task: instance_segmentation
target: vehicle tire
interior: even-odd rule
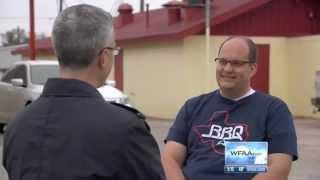
[[[0,134],[3,134],[5,131],[6,124],[2,123],[0,123]]]
[[[25,107],[32,103],[32,101],[27,101],[25,105]]]

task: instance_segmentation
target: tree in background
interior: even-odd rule
[[[1,42],[0,47],[2,43],[3,46],[9,46],[14,45],[25,44],[29,42],[29,37],[25,30],[20,28],[21,27],[18,27],[1,34],[0,35]],[[41,34],[36,34],[36,39],[42,39],[46,37],[45,33],[39,33]]]
[[[28,43],[29,39],[25,30],[20,28],[21,27],[18,27],[1,34],[2,44],[4,46],[16,45],[21,44]]]

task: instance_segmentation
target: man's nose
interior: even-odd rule
[[[224,66],[224,70],[229,72],[233,70],[233,68],[230,62],[226,62],[228,63]]]

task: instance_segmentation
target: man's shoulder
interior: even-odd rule
[[[285,104],[285,102],[280,98],[279,97],[264,93],[265,92],[256,91],[255,96],[253,96],[257,98],[255,99],[260,99],[260,100],[265,102],[265,104]]]
[[[109,103],[113,106],[117,107],[117,108],[121,109],[121,110],[133,115],[140,119],[144,120],[145,118],[144,114],[138,110],[132,107],[126,105],[113,102]]]
[[[266,110],[265,112],[276,114],[280,112],[284,112],[286,113],[290,112],[290,111],[287,104],[286,105],[285,101],[280,98],[276,96],[275,96],[260,92],[256,92],[254,96],[252,96],[252,97],[249,104],[252,106],[254,106],[256,110],[260,109],[262,110]]]
[[[189,98],[186,102],[189,106],[195,106],[199,104],[207,102],[213,99],[214,98],[216,98],[218,94],[218,91],[216,90],[208,93],[205,93],[200,95]]]
[[[132,121],[136,121],[131,123],[132,124],[145,124],[142,126],[145,126],[150,132],[150,128],[149,126],[146,122],[145,120],[146,118],[144,114],[138,110],[132,107],[130,107],[126,105],[113,102],[112,102],[110,103],[109,103],[113,109],[119,113],[115,113],[124,121],[125,121],[125,119]]]

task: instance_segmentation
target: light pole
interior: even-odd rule
[[[29,49],[29,54],[30,60],[35,60],[35,55],[36,57],[35,50],[35,36],[34,19],[34,0],[29,0],[29,14],[30,32]]]

